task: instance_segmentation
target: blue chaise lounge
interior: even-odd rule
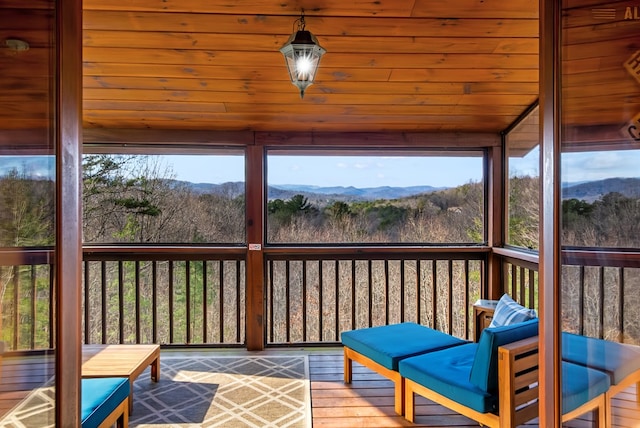
[[[538,416],[538,320],[531,320],[525,322],[483,330],[479,342],[460,346],[405,359],[399,362],[399,373],[405,380],[405,417],[410,421],[415,421],[414,394],[418,394],[491,428],[513,428]],[[605,397],[610,385],[609,377],[602,372],[579,365],[563,362],[564,373],[562,389],[563,399],[563,420],[569,420],[589,411],[595,411],[597,426],[605,427],[609,416]]]
[[[344,346],[344,383],[352,383],[352,362],[355,361],[393,381],[395,393],[395,412],[400,415],[404,413],[404,387],[403,380],[398,371],[398,363],[403,359],[425,353],[462,345],[468,342],[436,330],[410,322],[374,327],[342,332],[341,339]]]

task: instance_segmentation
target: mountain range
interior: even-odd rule
[[[286,185],[273,185],[268,187],[268,199],[289,199],[297,194],[301,194],[311,201],[360,201],[382,199],[395,199],[414,196],[446,189],[446,187],[420,186],[396,187],[387,186],[364,188],[359,188],[351,186],[331,186],[295,185],[290,184]],[[611,192],[617,192],[627,197],[634,198],[640,198],[640,178],[612,178],[602,180],[574,183],[562,183],[562,199],[569,199],[573,198],[592,202]],[[174,180],[170,181],[175,185],[183,185],[188,187],[196,193],[225,195],[233,198],[244,194],[245,187],[243,182],[229,182],[220,184],[202,183],[193,183]]]

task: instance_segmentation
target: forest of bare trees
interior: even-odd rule
[[[482,268],[479,262],[412,260],[341,261],[316,260],[269,263],[267,312],[274,329],[269,334],[273,343],[333,341],[342,329],[397,321],[401,306],[412,319],[465,335],[464,324],[459,321],[467,309],[462,298],[468,292],[472,301],[479,297]],[[92,316],[86,328],[89,341],[188,341],[200,343],[236,343],[243,340],[244,280],[243,261],[214,259],[194,262],[90,262],[85,265],[89,282],[85,287]],[[245,244],[245,200],[233,182],[215,192],[203,192],[175,179],[171,170],[156,157],[134,156],[86,155],[83,160],[83,239],[86,244],[150,244],[221,245]],[[266,203],[268,244],[413,244],[428,245],[484,243],[484,184],[471,182],[460,186],[404,198],[371,200],[314,200],[300,193],[285,199],[271,199]],[[640,200],[611,192],[594,201],[570,199],[563,201],[563,241],[568,246],[640,248]],[[45,247],[53,245],[54,184],[49,180],[32,178],[16,170],[0,178],[0,247]],[[577,295],[574,269],[564,269],[564,321],[570,325],[579,314],[576,308],[580,298],[596,322],[603,301],[614,302],[623,292],[627,312],[639,302],[636,270],[626,269],[625,290],[618,290],[620,271],[586,269],[586,290]],[[507,243],[534,250],[538,248],[538,177],[518,177],[510,179]],[[29,275],[15,267],[0,267],[3,338],[9,341],[14,298],[6,298],[20,281],[14,281],[15,275]],[[606,332],[593,331],[592,323],[584,327],[589,334],[615,337],[620,322],[633,341],[638,340],[640,332],[633,329],[639,316],[632,312],[603,315]],[[39,277],[36,295],[47,299],[48,276]],[[150,324],[155,316],[162,327],[153,339]],[[596,293],[601,277],[608,287],[604,298]],[[140,319],[118,319],[134,312],[138,305]],[[108,308],[105,326],[99,318],[102,307]],[[359,308],[354,326],[350,314],[354,305]],[[150,283],[160,284],[154,298]],[[42,330],[40,342],[46,342],[47,332]],[[202,326],[205,317],[212,328]],[[24,293],[25,306],[30,294]]]

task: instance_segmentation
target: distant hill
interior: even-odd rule
[[[563,199],[577,199],[592,202],[611,192],[617,192],[629,198],[640,198],[640,178],[610,178],[610,179],[572,184],[563,184],[562,195]]]
[[[268,187],[268,199],[289,199],[297,194],[301,194],[311,201],[347,201],[403,198],[445,189],[447,187],[419,186],[397,187],[386,186],[367,188],[362,188],[338,186],[328,187],[305,185],[278,185]],[[186,186],[196,193],[203,194],[217,194],[236,197],[244,193],[244,182],[229,182],[220,184],[202,183],[194,183],[176,180],[169,180],[175,186]]]
[[[297,194],[310,195],[322,195],[333,199],[348,200],[365,200],[388,199],[395,199],[433,192],[444,188],[438,188],[431,186],[420,186],[394,187],[386,186],[367,188],[358,188],[351,186],[346,187],[340,186],[325,187],[306,185],[278,185],[269,187],[269,199],[282,198],[280,195],[293,195]]]

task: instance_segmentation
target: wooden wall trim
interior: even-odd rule
[[[561,266],[560,231],[561,197],[560,158],[560,76],[560,14],[561,2],[554,0],[540,0],[540,136],[541,140],[540,165],[541,189],[540,217],[539,288],[539,315],[540,319],[539,336],[539,366],[540,399],[539,411],[540,427],[561,427],[561,408],[560,319],[560,280]]]
[[[232,146],[265,145],[269,146],[350,147],[382,148],[395,147],[429,147],[451,149],[481,148],[501,145],[500,135],[496,133],[445,133],[395,132],[282,132],[222,131],[174,130],[141,129],[85,128],[83,132],[84,144],[91,144],[93,148],[111,149],[115,145],[131,144],[136,145],[155,145],[160,148],[164,145],[172,145],[189,144],[219,146]]]
[[[168,129],[164,130],[154,129],[97,128],[96,128],[85,128],[83,131],[83,141],[85,144],[90,143],[96,145],[103,144],[107,147],[113,147],[114,144],[138,144],[142,145],[153,144],[160,146],[170,144],[182,144],[187,143],[201,145],[240,145],[244,146],[253,144],[254,140],[254,133],[249,131],[211,131],[189,130],[176,130]]]
[[[264,322],[265,310],[264,292],[265,288],[264,237],[264,225],[265,221],[264,208],[265,197],[263,183],[265,167],[265,155],[263,147],[255,146],[247,147],[246,160],[246,233],[248,245],[246,263],[246,346],[248,350],[263,350],[266,342]]]
[[[506,208],[504,200],[505,196],[504,152],[503,147],[492,147],[489,151],[487,158],[488,164],[487,178],[488,182],[488,192],[487,190],[488,202],[485,211],[487,218],[487,224],[488,228],[487,235],[489,247],[500,247],[504,245],[505,215]],[[500,298],[503,289],[502,266],[502,260],[491,252],[488,257],[487,275],[488,293],[487,298],[496,300]]]
[[[496,133],[452,133],[384,132],[380,133],[374,132],[310,132],[306,133],[286,132],[277,133],[273,132],[258,132],[256,136],[256,143],[260,145],[282,146],[325,146],[348,147],[384,148],[393,147],[424,147],[447,148],[476,148],[500,145],[500,135]]]
[[[82,246],[81,235],[81,172],[82,56],[82,0],[56,0],[56,44],[55,103],[56,187],[56,210],[55,317],[56,383],[55,394],[56,402],[55,410],[56,427],[80,427],[81,349],[82,344],[81,335]]]

